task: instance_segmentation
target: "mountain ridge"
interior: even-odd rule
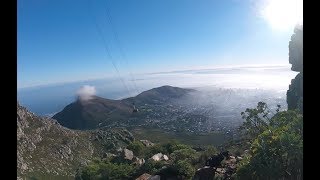
[[[173,99],[181,97],[196,90],[191,89],[187,89],[169,86],[165,85],[167,86],[163,86],[145,91],[134,97],[131,97],[120,100],[113,100],[100,97],[96,96],[92,96],[89,100],[82,100],[79,98],[74,102],[68,105],[61,111],[54,115],[52,118],[55,119],[64,126],[73,129],[92,129],[111,124],[126,123],[129,118],[135,118],[142,114],[136,114],[132,113],[133,109],[133,104],[140,106],[146,104],[151,104],[158,105],[164,103]]]

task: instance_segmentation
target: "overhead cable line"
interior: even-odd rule
[[[127,91],[127,92],[130,97],[132,96],[128,87],[123,79],[120,74],[120,72],[115,62],[114,61],[107,44],[106,40],[103,35],[102,31],[95,18],[94,17],[93,12],[92,14],[92,9],[91,5],[90,0],[88,0],[89,8],[89,13],[93,18],[93,20],[95,24],[95,26],[103,42],[105,50],[106,50],[108,56],[111,61],[114,68],[115,69],[118,76],[123,85]]]
[[[108,2],[107,1],[105,8],[107,14],[107,18],[109,23],[111,27],[112,32],[115,40],[118,45],[122,59],[124,59],[126,63],[127,67],[128,65],[130,76],[131,76],[131,80],[133,83],[136,93],[139,93],[135,80],[134,76],[129,65],[126,54],[125,53],[121,43],[118,37],[118,34],[113,23],[112,18],[108,4]]]

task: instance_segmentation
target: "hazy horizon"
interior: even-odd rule
[[[152,73],[135,76],[136,80],[133,82],[130,76],[123,79],[129,91],[125,87],[118,77],[113,77],[94,80],[81,81],[62,84],[56,84],[44,86],[25,88],[18,89],[18,99],[22,105],[26,105],[31,110],[42,115],[59,111],[68,104],[74,101],[79,88],[85,85],[91,86],[95,88],[95,94],[104,98],[113,99],[120,99],[134,96],[146,90],[165,85],[169,85],[184,88],[201,88],[203,89],[211,87],[224,88],[247,89],[253,89],[270,90],[278,92],[284,96],[289,86],[291,79],[293,79],[297,73],[290,70],[290,66],[258,66],[232,67],[188,70]]]

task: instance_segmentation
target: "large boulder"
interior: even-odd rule
[[[213,180],[215,176],[215,170],[216,172],[215,168],[209,166],[205,166],[205,167],[198,169],[195,174],[193,178],[193,180]]]
[[[124,159],[132,161],[130,160],[133,160],[134,156],[132,151],[128,149],[124,149],[122,153]]]
[[[165,160],[165,161],[169,160],[168,156],[161,153],[158,153],[154,155],[149,159],[155,160],[153,161],[158,161]]]

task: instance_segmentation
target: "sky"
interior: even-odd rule
[[[288,65],[288,44],[293,31],[294,24],[302,19],[302,0],[177,0],[55,0],[18,0],[17,49],[18,72],[17,77],[18,88],[30,87],[34,86],[110,77],[121,77],[137,74],[232,65],[259,64],[283,64]]]

